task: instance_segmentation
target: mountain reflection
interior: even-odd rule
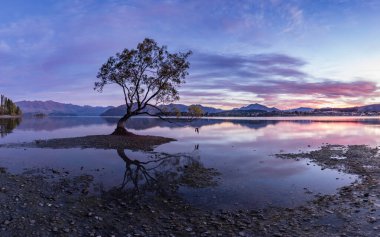
[[[5,119],[0,119],[0,136],[3,137],[4,137],[9,134],[20,124],[21,120],[20,118],[7,118]]]
[[[25,117],[22,122],[18,128],[19,130],[36,131],[52,131],[60,129],[69,128],[84,126],[100,125],[106,122],[100,117],[45,117],[41,118]]]
[[[228,123],[245,127],[251,129],[258,130],[271,125],[276,125],[280,123],[308,124],[321,123],[345,123],[371,125],[379,125],[380,121],[378,118],[368,119],[346,118],[348,119],[333,119],[327,120],[324,118],[319,119],[317,118],[310,119],[306,118],[298,119],[288,119],[285,117],[280,120],[275,118],[265,118],[262,120],[236,119],[232,118],[224,119],[207,118],[199,119],[190,122],[185,119],[176,119],[171,123],[156,118],[136,117],[129,120],[125,126],[130,129],[143,130],[156,127],[165,128],[172,128],[191,127],[195,129],[199,129],[203,127],[221,124],[224,123]],[[118,119],[117,117],[47,117],[43,118],[24,118],[17,129],[21,130],[40,131],[52,131],[65,128],[73,128],[82,126],[87,127],[85,126],[102,125],[113,126],[117,123]]]
[[[125,126],[130,129],[141,130],[157,127],[177,128],[184,127],[202,128],[200,127],[215,125],[228,122],[254,129],[258,129],[263,128],[269,125],[275,125],[281,121],[269,120],[257,120],[253,121],[245,120],[216,119],[200,119],[190,122],[187,120],[176,119],[171,123],[161,120],[162,119],[137,117],[130,119]],[[18,128],[20,130],[43,131],[52,131],[65,128],[70,128],[83,126],[102,125],[100,124],[113,125],[117,124],[118,118],[114,117],[46,117],[44,118],[24,118],[21,124]]]
[[[184,119],[174,119],[171,123],[158,119],[140,119],[136,118],[128,121],[126,125],[127,128],[138,130],[142,130],[157,127],[179,128],[182,127],[191,127],[195,129],[199,129],[203,127],[221,124],[227,122],[234,124],[236,124],[250,128],[254,129],[258,129],[263,128],[269,125],[275,125],[281,121],[267,120],[245,120],[223,119],[206,119],[208,118],[201,119],[197,119],[193,121],[189,122],[188,120]],[[117,119],[113,118],[107,118],[107,117],[103,119],[105,119],[108,123],[113,124],[117,123]]]

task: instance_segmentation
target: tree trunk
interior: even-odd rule
[[[118,121],[117,126],[113,133],[110,135],[125,136],[133,135],[133,133],[128,132],[125,127],[126,123],[126,122],[131,116],[127,114],[126,114]]]

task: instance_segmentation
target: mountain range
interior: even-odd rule
[[[171,104],[167,105],[162,105],[158,107],[163,111],[170,112],[176,113],[177,111],[183,113],[189,112],[188,111],[189,106],[181,104]],[[126,106],[125,105],[121,105],[121,106],[111,108],[103,113],[99,115],[103,116],[120,116],[124,114],[126,110]],[[216,113],[223,112],[223,110],[210,107],[203,106],[198,104],[197,106],[198,106],[202,109],[204,113],[208,114],[212,114]],[[151,107],[149,107],[143,111],[151,113],[149,114],[156,114],[160,111],[156,109]]]
[[[67,116],[98,116],[109,109],[114,108],[111,106],[104,107],[98,106],[82,106],[70,104],[66,104],[53,101],[22,101],[16,102],[16,105],[19,106],[23,113],[24,114],[37,114],[39,113],[54,116],[62,116],[60,115]]]
[[[113,106],[83,106],[61,103],[49,100],[51,101],[20,101],[15,104],[19,106],[24,114],[36,114],[40,113],[52,116],[122,116],[126,109],[125,105],[115,107]],[[341,108],[328,108],[316,109],[304,107],[286,110],[280,110],[274,107],[269,107],[257,103],[244,106],[239,108],[235,108],[231,110],[224,110],[216,108],[203,106],[198,104],[197,106],[201,107],[204,112],[209,115],[230,116],[248,115],[254,113],[269,113],[282,112],[286,113],[299,112],[322,112],[326,111],[349,112],[380,112],[380,104],[368,105],[359,107]],[[177,111],[184,113],[188,111],[189,106],[182,104],[170,104],[168,105],[160,106],[161,110],[172,112]],[[158,113],[157,109],[151,107],[146,109],[146,111],[152,114]]]
[[[279,111],[280,111],[280,110],[274,107],[270,108],[260,104],[256,103],[255,104],[251,104],[240,108],[235,108],[232,110],[242,110],[244,111],[251,110],[249,111],[254,110],[259,110],[268,112]]]

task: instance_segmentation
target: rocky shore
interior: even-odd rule
[[[345,172],[360,175],[360,180],[350,186],[341,188],[337,194],[324,196],[315,195],[314,200],[296,208],[268,208],[261,210],[244,210],[232,211],[216,210],[212,212],[195,208],[186,203],[176,192],[179,184],[190,183],[196,188],[196,183],[211,179],[216,174],[213,170],[195,166],[185,168],[183,175],[175,183],[165,182],[137,190],[115,188],[96,195],[88,191],[91,187],[93,180],[91,176],[70,177],[68,171],[47,169],[36,172],[29,171],[19,175],[10,174],[3,168],[0,173],[0,236],[380,236],[380,189],[379,182],[380,160],[378,149],[365,146],[338,146],[328,145],[318,150],[306,153],[278,155],[280,159],[307,159],[320,165],[322,169],[327,168],[339,169]]]

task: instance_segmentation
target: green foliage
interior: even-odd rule
[[[190,107],[189,105],[188,112],[189,116],[193,118],[199,118],[203,116],[204,114],[204,112],[200,106],[196,105],[191,105]]]
[[[20,108],[11,100],[3,95],[1,95],[0,104],[0,115],[8,115],[17,116],[22,114],[22,112]]]

